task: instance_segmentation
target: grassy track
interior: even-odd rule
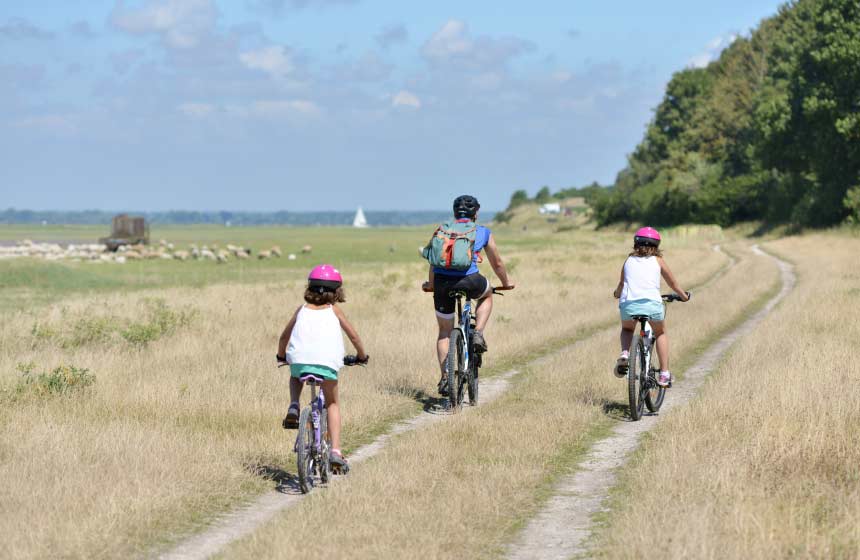
[[[860,553],[860,452],[857,445],[860,428],[860,402],[855,396],[860,370],[850,355],[860,334],[859,323],[850,316],[860,300],[860,278],[856,264],[860,241],[832,234],[783,239],[764,246],[796,264],[800,285],[765,321],[754,335],[745,339],[711,378],[698,399],[672,414],[646,441],[622,479],[613,510],[592,548],[606,558],[638,558],[643,551],[660,558],[856,558]],[[654,484],[654,473],[659,473],[662,484]]]
[[[357,558],[401,558],[420,550],[422,558],[496,557],[519,526],[536,510],[558,476],[565,473],[592,440],[602,434],[613,421],[612,413],[624,408],[624,386],[608,372],[616,351],[616,333],[613,328],[534,366],[516,379],[514,388],[498,400],[428,429],[404,435],[350,476],[350,481],[314,496],[224,552],[223,558],[282,557],[295,550],[302,535],[315,534],[313,542],[302,541],[302,552],[310,555],[345,551]],[[713,330],[735,319],[760,293],[769,290],[776,273],[771,262],[746,258],[697,297],[697,306],[674,306],[669,315],[676,353],[695,346]],[[711,319],[696,329],[701,313]],[[603,300],[613,316],[611,302]],[[733,303],[727,308],[722,304],[729,299]]]

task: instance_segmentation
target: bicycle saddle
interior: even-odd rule
[[[325,380],[320,377],[313,374],[305,374],[299,378],[302,383],[312,382],[313,383],[321,383]]]

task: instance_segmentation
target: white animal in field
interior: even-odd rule
[[[236,253],[236,257],[241,260],[244,260],[249,258],[249,253],[244,250],[238,250]]]
[[[310,245],[305,245],[301,250],[302,253],[304,254],[308,254],[312,252],[312,246]]]
[[[176,251],[173,255],[173,259],[174,258],[181,261],[185,261],[190,257],[190,253],[188,251],[180,250]]]
[[[296,255],[292,253],[287,256],[288,260],[293,261],[297,259]]]
[[[259,260],[263,260],[267,259],[271,257],[271,251],[265,250],[258,252],[258,258]]]
[[[128,260],[140,260],[143,256],[138,252],[134,250],[129,250],[124,253],[124,258]]]
[[[200,252],[200,258],[204,259],[215,260],[216,260],[216,256],[215,255],[212,251],[207,248],[204,247]]]
[[[166,252],[162,253],[160,253],[159,258],[165,260],[173,260],[174,256],[170,253]]]
[[[123,264],[126,263],[126,257],[124,256],[117,256],[115,260],[113,261],[119,264]]]
[[[280,247],[276,245],[270,249],[270,251],[272,256],[280,258],[282,256],[282,252]]]

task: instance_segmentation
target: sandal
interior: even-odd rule
[[[350,468],[348,463],[340,451],[332,449],[329,454],[329,460],[334,474],[339,474],[344,475],[349,472]]]
[[[282,423],[283,429],[297,429],[299,426],[299,416],[300,410],[299,403],[295,402],[290,404],[287,414]]]
[[[449,392],[448,391],[448,386],[447,375],[442,375],[437,385],[437,391],[440,396],[448,396]]]

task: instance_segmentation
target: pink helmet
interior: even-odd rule
[[[308,285],[311,287],[321,287],[327,290],[335,290],[341,286],[343,282],[342,276],[339,271],[331,265],[325,264],[316,266],[312,269],[308,277]]]
[[[638,229],[634,236],[634,246],[645,245],[650,245],[656,247],[658,247],[661,241],[661,237],[658,231],[651,227],[645,227]]]

